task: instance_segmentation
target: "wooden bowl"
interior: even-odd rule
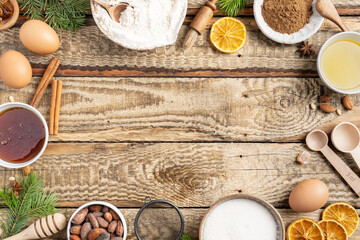
[[[10,18],[5,20],[1,22],[0,27],[0,31],[3,30],[5,30],[11,27],[15,24],[18,19],[19,15],[19,6],[16,0],[10,0],[10,1],[14,8],[14,11],[11,17]]]
[[[279,213],[271,204],[265,201],[250,195],[242,194],[235,194],[233,195],[227,196],[220,199],[213,204],[208,210],[205,214],[202,220],[200,225],[199,236],[199,240],[203,240],[202,235],[204,225],[207,218],[212,211],[219,205],[229,200],[240,199],[249,199],[261,204],[263,206],[269,211],[274,218],[277,224],[279,230],[278,231],[278,239],[276,240],[285,240],[285,229],[283,221],[280,214]]]

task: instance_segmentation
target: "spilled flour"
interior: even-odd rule
[[[120,15],[120,23],[113,21],[105,10],[98,4],[94,3],[93,14],[95,20],[102,31],[113,41],[125,47],[133,49],[150,49],[174,43],[176,41],[178,33],[186,15],[187,5],[187,0],[106,0],[102,0],[105,4],[115,5],[121,2],[125,2],[129,4],[125,11]]]

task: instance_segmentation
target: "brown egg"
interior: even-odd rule
[[[54,52],[58,50],[60,42],[59,38],[57,34],[54,29],[44,22],[39,20],[30,20],[25,22],[20,29],[20,39],[24,46],[30,50],[36,53],[43,54],[49,54]]]
[[[4,53],[0,58],[0,77],[3,82],[10,88],[19,89],[24,87],[28,85],[32,77],[32,68],[29,62],[25,56],[19,52],[11,50]]]
[[[308,179],[310,180],[305,180],[296,185],[292,191],[289,198],[289,204],[292,209],[297,212],[312,212],[319,209],[325,205],[328,199],[329,193],[327,186],[322,181],[315,179]]]

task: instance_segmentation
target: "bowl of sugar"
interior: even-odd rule
[[[271,205],[265,201],[249,195],[241,194],[237,194],[222,198],[213,204],[206,213],[202,220],[199,233],[199,240],[216,240],[220,239],[235,240],[241,239],[254,240],[258,239],[265,240],[285,240],[285,228],[281,217],[278,211]]]

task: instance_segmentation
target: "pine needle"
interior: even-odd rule
[[[2,231],[1,239],[7,238],[20,232],[26,228],[29,222],[55,213],[57,210],[55,206],[58,199],[54,193],[43,191],[44,181],[32,172],[21,180],[21,185],[24,189],[20,191],[17,197],[12,189],[4,188],[0,191],[0,198],[2,201],[0,204],[3,207],[4,217],[0,222],[0,227]]]
[[[20,7],[24,12],[24,15],[29,17],[32,19],[37,19],[42,20],[46,22],[52,27],[56,29],[61,29],[65,30],[76,31],[79,27],[84,26],[86,17],[90,10],[90,0],[18,0]]]
[[[218,3],[218,4],[220,8],[220,12],[224,12],[227,16],[234,17],[236,17],[239,9],[240,10],[241,10],[245,8],[247,3],[247,0],[219,0]]]

